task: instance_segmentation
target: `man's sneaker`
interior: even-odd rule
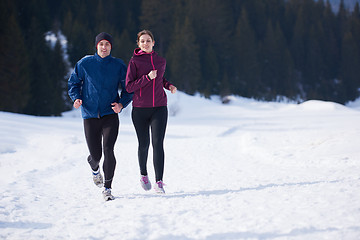
[[[149,180],[147,175],[141,175],[140,183],[141,183],[142,188],[146,191],[150,190],[151,188],[151,184]]]
[[[92,174],[93,174],[93,178],[94,184],[100,188],[103,187],[103,178],[100,172],[100,167],[97,171],[93,171]]]
[[[161,180],[157,182],[156,183],[154,187],[154,188],[156,192],[156,193],[163,194],[165,193],[163,186],[165,185]]]
[[[103,192],[102,193],[105,200],[105,201],[114,200],[115,198],[111,193],[111,188],[104,188]]]

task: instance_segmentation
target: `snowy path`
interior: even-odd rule
[[[0,112],[0,189],[0,239],[185,239],[360,239],[360,112],[332,103],[312,101],[299,105],[249,102],[224,106],[212,101],[182,95],[170,100],[170,107],[179,109],[177,116],[169,119],[165,148],[166,152],[165,179],[167,195],[157,195],[152,192],[144,192],[140,187],[136,155],[137,142],[128,111],[121,115],[121,129],[116,147],[117,167],[113,184],[114,201],[104,202],[99,188],[93,185],[86,160],[87,152],[82,129],[82,121],[79,117],[40,118]],[[154,177],[150,150],[149,157],[149,174],[151,181]]]

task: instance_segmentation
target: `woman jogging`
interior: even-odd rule
[[[143,30],[137,34],[137,44],[139,48],[134,49],[133,57],[129,61],[126,79],[126,89],[130,92],[134,92],[133,101],[132,119],[138,139],[138,158],[140,169],[141,178],[140,179],[141,185],[146,191],[151,189],[151,184],[148,177],[147,164],[148,151],[150,143],[150,135],[149,131],[151,130],[151,138],[153,149],[153,161],[155,172],[156,183],[154,188],[157,193],[165,193],[163,186],[164,158],[164,151],[163,144],[166,128],[168,115],[166,94],[164,88],[171,91],[173,94],[178,89],[164,78],[164,74],[166,66],[166,60],[158,55],[153,49],[155,43],[153,35],[149,30]]]
[[[70,97],[74,102],[74,107],[78,108],[81,106],[85,135],[87,144],[90,154],[87,159],[91,167],[94,183],[99,187],[104,187],[103,196],[106,201],[115,199],[111,193],[111,187],[116,164],[116,160],[113,152],[119,129],[119,122],[118,113],[130,103],[132,95],[127,92],[125,86],[126,66],[122,60],[111,56],[111,52],[113,41],[111,35],[103,32],[96,36],[95,41],[96,53],[90,56],[86,56],[77,62],[75,68],[68,81],[68,92]],[[100,171],[99,163],[102,156],[102,151],[104,151],[103,169],[105,180],[104,181]],[[118,93],[119,85],[121,85],[121,98]]]

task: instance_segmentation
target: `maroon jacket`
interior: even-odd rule
[[[165,71],[166,65],[166,60],[158,55],[156,52],[148,53],[142,51],[138,48],[134,50],[133,56],[129,62],[126,77],[126,89],[129,93],[132,92],[134,93],[133,98],[133,107],[152,107],[167,106],[167,97],[164,88],[169,90],[169,88],[172,84],[165,79],[163,75]],[[151,70],[157,70],[157,77],[152,80],[147,76]]]

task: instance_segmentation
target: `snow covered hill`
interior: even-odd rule
[[[90,169],[86,161],[88,153],[83,134],[82,121],[79,111],[66,112],[63,117],[38,117],[0,112],[0,239],[140,239],[176,240],[183,239],[345,239],[352,240],[360,239],[360,114],[357,102],[348,107],[330,102],[310,101],[300,104],[259,102],[252,100],[234,97],[228,106],[221,104],[219,99],[208,100],[178,93],[169,97],[169,110],[170,114],[165,142],[166,159],[164,179],[166,195],[157,195],[153,191],[144,192],[140,186],[137,159],[137,140],[130,117],[131,107],[120,113],[121,128],[116,146],[117,167],[113,184],[114,201],[104,203],[100,190],[92,182]],[[150,179],[154,181],[154,175],[150,150],[148,167]]]

